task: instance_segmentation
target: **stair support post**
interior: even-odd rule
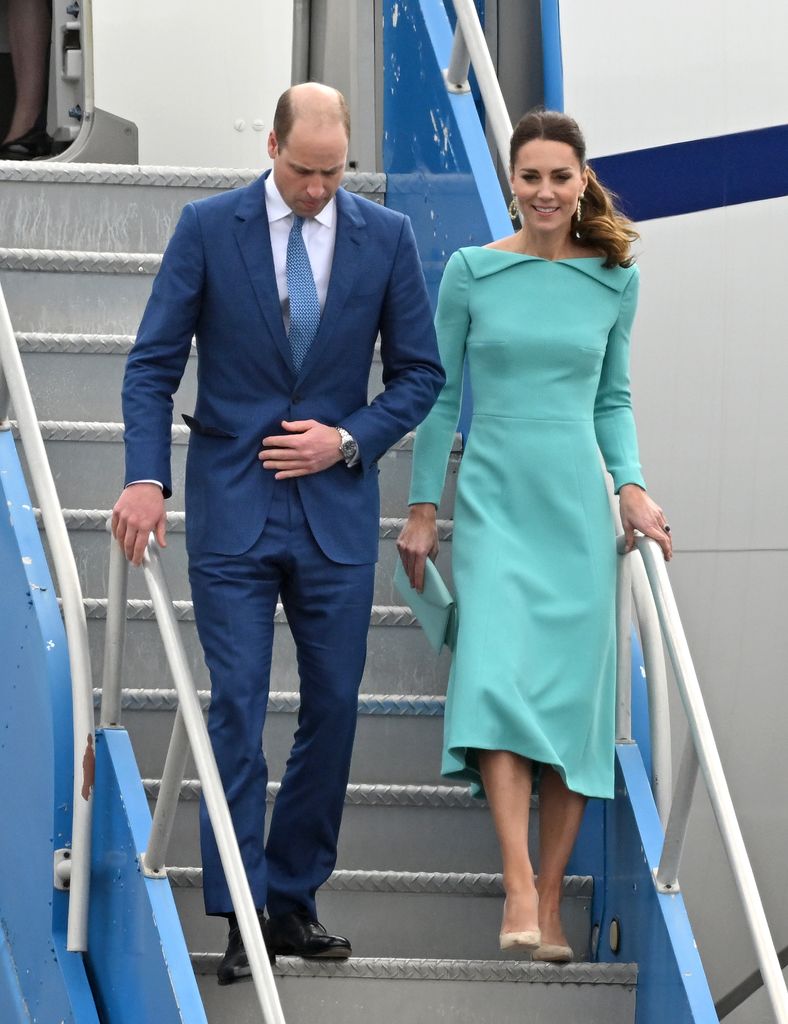
[[[166,856],[172,832],[189,750],[189,742],[180,705],[176,714],[153,818],[148,846],[142,858],[142,868],[147,877],[166,877]]]
[[[100,728],[119,728],[121,724],[121,694],[123,657],[125,644],[128,583],[128,563],[118,542],[113,537],[110,542],[110,551],[105,641],[102,682],[102,697],[100,719]]]

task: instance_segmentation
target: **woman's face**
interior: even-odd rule
[[[572,216],[576,213],[578,200],[586,185],[587,175],[582,171],[574,150],[566,143],[540,139],[535,139],[524,144],[518,151],[510,179],[512,188],[521,212],[523,225],[527,233],[556,238],[570,233]]]

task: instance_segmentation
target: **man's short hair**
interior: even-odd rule
[[[277,142],[280,147],[285,145],[296,119],[296,110],[292,98],[292,86],[280,96],[274,113],[273,124],[273,130],[276,136]],[[345,98],[341,92],[335,89],[337,100],[337,108],[338,118],[344,126],[345,132],[349,141],[351,128],[350,119],[350,113]]]

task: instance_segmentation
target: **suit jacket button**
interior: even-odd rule
[[[296,394],[292,395],[291,400],[293,404],[297,404],[301,401],[301,397],[300,394]]]

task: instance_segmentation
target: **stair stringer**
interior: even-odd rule
[[[53,889],[53,850],[70,846],[73,767],[73,750],[70,671],[65,633],[56,597],[11,431],[0,429],[0,573],[2,605],[0,620],[0,805],[3,813],[0,841],[0,1019],[6,1024],[34,1021],[57,1021],[63,1024],[99,1024],[81,953],[66,952],[68,893]]]
[[[619,743],[616,748],[616,779],[615,800],[605,802],[605,843],[606,875],[594,881],[602,893],[601,924],[596,959],[608,962],[637,962],[639,966],[636,1024],[662,1024],[666,1019],[675,1024],[717,1024],[718,1019],[681,893],[663,895],[657,891],[653,873],[659,862],[664,835],[638,745]],[[616,953],[610,949],[610,928],[614,921],[618,924],[619,946]]]

